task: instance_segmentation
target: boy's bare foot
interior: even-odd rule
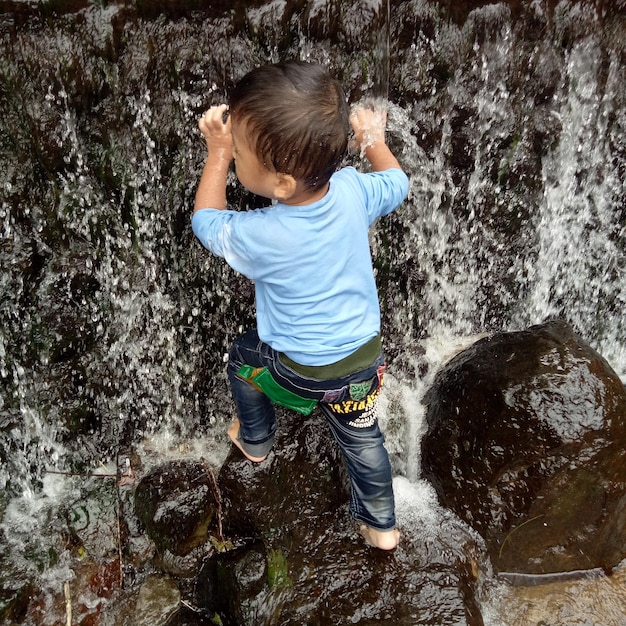
[[[384,550],[392,550],[396,548],[400,540],[400,532],[396,529],[385,531],[378,530],[363,524],[358,528],[367,543],[372,546]]]
[[[245,457],[254,462],[259,463],[263,461],[267,458],[267,455],[260,457],[255,457],[250,455],[244,450],[238,437],[239,435],[240,423],[238,419],[235,419],[227,431],[228,435],[234,444],[234,445],[238,447]]]

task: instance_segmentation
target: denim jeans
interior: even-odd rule
[[[241,366],[267,367],[275,381],[285,388],[302,397],[316,399],[343,454],[351,484],[350,514],[357,520],[379,530],[392,530],[395,526],[394,502],[391,467],[383,436],[375,414],[376,398],[381,388],[385,357],[381,352],[373,363],[367,368],[336,379],[322,380],[303,376],[281,361],[281,355],[259,339],[255,328],[238,338],[232,346],[229,357],[228,374],[240,423],[240,444],[251,456],[262,457],[269,452],[273,444],[276,427],[275,415],[272,402],[252,384],[237,374]]]

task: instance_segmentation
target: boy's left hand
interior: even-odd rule
[[[385,132],[387,113],[385,109],[379,108],[374,109],[362,106],[356,106],[351,113],[350,120],[354,133],[354,138],[357,149],[363,149],[378,143],[385,143]]]
[[[387,118],[386,109],[377,107],[373,108],[361,106],[356,106],[349,117],[354,133],[354,147],[361,150],[361,157],[365,156],[370,161],[373,171],[381,171],[394,168],[402,169],[396,158],[390,150],[385,141],[385,130]]]
[[[223,104],[210,108],[199,121],[199,128],[205,139],[208,151],[215,156],[221,156],[229,161],[233,158],[232,144],[231,123],[230,116],[224,122],[224,115],[228,109],[227,105]]]

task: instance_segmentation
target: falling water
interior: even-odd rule
[[[16,588],[34,579],[54,590],[71,577],[72,547],[59,540],[69,527],[114,527],[114,477],[139,448],[145,466],[168,457],[203,456],[218,468],[225,455],[224,426],[231,414],[222,362],[234,337],[255,318],[251,285],[202,250],[190,233],[189,213],[204,151],[195,122],[205,107],[224,100],[231,83],[256,64],[292,57],[322,62],[343,82],[352,101],[369,94],[388,99],[388,141],[411,176],[410,196],[401,210],[378,225],[372,237],[390,371],[383,402],[388,443],[406,510],[430,500],[419,478],[419,441],[423,428],[421,397],[442,361],[480,334],[524,328],[552,316],[563,317],[625,377],[626,234],[624,173],[626,125],[623,22],[582,3],[535,0],[523,9],[495,3],[466,13],[428,0],[353,2],[319,0],[294,11],[285,1],[195,15],[172,3],[132,5],[91,2],[79,11],[19,1],[0,10],[0,132],[0,473],[2,525],[0,565]],[[230,179],[229,201],[242,209],[255,202]],[[93,554],[116,542],[102,530],[87,547]]]
[[[623,103],[617,98],[622,86],[623,62],[613,53],[604,67],[596,35],[592,35],[573,47],[567,60],[567,86],[557,101],[553,114],[559,121],[563,129],[558,146],[543,163],[544,196],[537,219],[538,244],[534,267],[525,267],[533,278],[528,300],[529,311],[534,317],[567,316],[575,326],[592,338],[597,348],[618,370],[623,377],[626,372],[624,346],[625,326],[626,282],[623,270],[626,233],[623,210],[624,188],[623,165],[615,161],[613,146],[623,145],[624,115]]]

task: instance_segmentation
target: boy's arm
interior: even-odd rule
[[[393,168],[402,169],[396,158],[385,143],[386,110],[373,110],[359,107],[354,110],[350,116],[350,120],[355,136],[356,145],[365,155],[371,164],[373,171],[382,171]]]
[[[227,109],[226,104],[210,108],[199,121],[199,128],[205,139],[208,151],[208,155],[203,170],[195,198],[194,211],[205,208],[226,209],[226,188],[228,171],[233,155],[230,117],[224,123],[223,116]]]

